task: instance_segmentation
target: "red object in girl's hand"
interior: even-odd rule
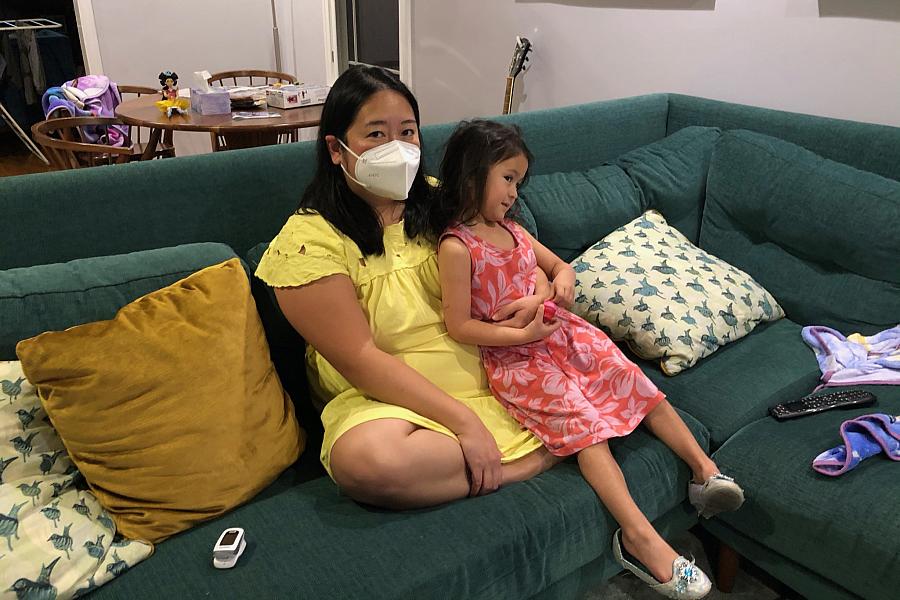
[[[553,320],[556,314],[558,307],[552,300],[548,300],[543,302],[544,311],[543,316],[543,322],[548,323]]]

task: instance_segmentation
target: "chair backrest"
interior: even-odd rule
[[[298,79],[293,75],[287,73],[265,70],[246,69],[214,73],[207,80],[210,85],[263,85],[275,83],[297,83]]]
[[[132,154],[130,139],[124,147],[116,147],[103,144],[82,142],[82,128],[93,128],[94,134],[106,139],[109,126],[123,125],[119,119],[107,117],[67,117],[46,120],[36,123],[32,127],[33,138],[45,151],[53,167],[58,170],[71,169],[128,162]]]
[[[156,96],[161,99],[162,98],[160,90],[145,86],[125,85],[119,84],[118,89],[124,101],[126,94],[132,94],[139,98],[142,96]],[[129,126],[129,133],[131,141],[137,144],[141,144],[150,137],[149,128],[145,128],[136,126]],[[164,131],[162,137],[162,149],[174,148],[174,144],[173,139],[174,131],[170,129]]]
[[[250,69],[213,73],[207,80],[210,85],[231,86],[246,85],[250,86],[257,85],[267,85],[277,83],[298,83],[297,77],[287,73],[275,71]],[[212,151],[219,151],[227,149],[225,138],[221,135],[210,133]],[[277,143],[290,143],[295,142],[300,138],[296,130],[279,134]]]

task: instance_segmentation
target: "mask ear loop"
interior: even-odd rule
[[[369,189],[368,185],[362,182],[352,175],[351,175],[347,169],[344,165],[343,161],[341,161],[341,168],[347,177],[365,189]],[[340,138],[336,138],[340,144],[343,148],[354,156],[359,162],[360,156],[350,149]]]

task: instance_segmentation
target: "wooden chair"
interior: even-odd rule
[[[81,141],[80,128],[86,126],[106,126],[123,124],[118,119],[107,117],[64,117],[37,122],[32,127],[32,135],[36,143],[43,148],[54,169],[62,170],[130,162],[133,152],[132,144],[122,147],[115,147],[102,144],[88,143]]]
[[[133,143],[134,151],[134,156],[131,160],[141,160],[143,153],[150,138],[150,129],[148,128],[133,126],[129,126],[129,136]],[[152,158],[169,158],[176,156],[173,138],[174,130],[164,130],[155,152]],[[139,97],[147,95],[152,96],[160,96],[160,91],[150,87],[126,85],[118,85],[118,89],[123,98],[125,94],[133,94]]]
[[[228,85],[235,86],[244,85],[248,86],[259,85],[270,85],[276,83],[297,83],[298,79],[293,75],[284,72],[250,69],[213,73],[207,80],[210,85],[224,86]],[[227,150],[225,138],[221,135],[211,133],[211,143],[213,151]],[[298,129],[279,134],[277,143],[287,143],[296,142],[299,138]]]

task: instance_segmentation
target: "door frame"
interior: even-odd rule
[[[86,74],[100,75],[104,73],[103,68],[98,36],[96,28],[92,0],[74,0],[74,5],[79,38],[85,65]]]
[[[413,88],[412,70],[412,0],[397,0],[399,4],[399,48],[400,78],[408,87]],[[338,60],[338,46],[339,42],[337,22],[339,18],[335,3],[341,0],[323,0],[323,21],[325,29],[326,53],[326,76],[328,84],[332,85],[340,74]]]

